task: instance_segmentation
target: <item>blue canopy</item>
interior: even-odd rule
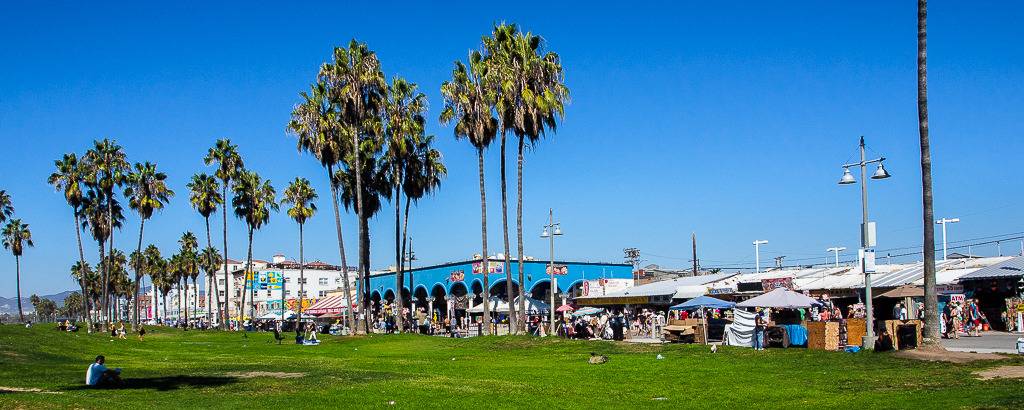
[[[736,304],[732,302],[725,301],[708,296],[699,296],[677,305],[670,307],[670,310],[688,310],[697,309],[702,307],[709,308],[715,308],[720,309],[733,308]]]

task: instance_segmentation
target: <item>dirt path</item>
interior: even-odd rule
[[[984,380],[989,380],[999,378],[1024,378],[1024,366],[1007,365],[981,371],[975,372],[979,379]]]
[[[920,349],[902,350],[894,354],[898,357],[917,360],[932,361],[941,361],[953,363],[968,363],[983,360],[998,360],[1006,358],[996,354],[949,351],[939,348],[922,348]]]

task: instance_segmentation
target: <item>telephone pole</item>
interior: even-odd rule
[[[693,276],[698,276],[698,268],[697,249],[695,232],[692,232],[691,235],[692,244],[693,272],[692,271]]]

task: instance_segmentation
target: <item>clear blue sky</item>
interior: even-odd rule
[[[768,239],[762,257],[825,258],[827,246],[857,247],[860,205],[857,188],[837,185],[841,163],[855,158],[857,137],[866,134],[872,154],[885,154],[892,179],[870,184],[871,215],[879,223],[879,249],[920,244],[920,178],[916,102],[916,3],[888,2],[697,3],[637,5],[618,2],[577,5],[519,2],[516,10],[486,6],[364,3],[345,8],[333,5],[169,4],[160,9],[133,4],[10,2],[0,5],[0,138],[4,143],[0,188],[12,193],[18,216],[31,224],[37,245],[22,260],[24,294],[54,292],[74,287],[67,272],[76,255],[69,208],[44,180],[64,152],[83,152],[95,138],[110,137],[123,144],[131,161],[155,161],[168,175],[178,198],[147,225],[146,239],[170,254],[183,230],[203,231],[202,219],[188,206],[185,182],[196,171],[210,171],[200,159],[217,138],[229,137],[239,144],[248,166],[269,177],[280,190],[297,174],[310,178],[321,193],[321,210],[307,229],[306,256],[338,263],[324,173],[311,157],[298,154],[284,130],[291,109],[333,47],[357,37],[378,53],[387,76],[400,75],[421,85],[431,100],[429,132],[436,134],[450,173],[440,192],[415,208],[410,225],[420,265],[466,258],[480,249],[476,160],[472,149],[435,121],[442,105],[438,90],[451,68],[498,21],[514,22],[540,35],[562,56],[572,99],[558,132],[527,155],[525,177],[526,253],[546,259],[548,246],[537,237],[552,206],[566,233],[556,244],[559,259],[621,261],[623,247],[640,247],[646,263],[687,267],[690,231],[697,231],[704,265],[753,264],[752,239]],[[1024,78],[1023,9],[1018,3],[933,1],[930,5],[929,68],[936,216],[962,217],[963,223],[951,226],[952,240],[1023,231],[1020,175]],[[256,234],[255,255],[264,259],[276,252],[297,256],[297,226],[282,213]],[[491,251],[502,248],[497,148],[486,156]],[[393,263],[391,208],[372,223],[374,269]],[[14,257],[0,256],[0,295],[14,295]],[[243,224],[230,218],[232,257],[241,258],[245,245]],[[130,250],[137,239],[137,218],[131,214],[115,245]],[[355,256],[355,217],[344,215],[350,262]],[[86,242],[89,258],[95,260],[96,245]]]

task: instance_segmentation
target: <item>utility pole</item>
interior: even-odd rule
[[[785,256],[776,256],[774,259],[776,264],[776,268],[782,268],[783,262],[783,258],[784,260]]]
[[[695,232],[692,232],[691,235],[692,244],[693,272],[692,271],[693,276],[698,276],[698,269],[697,248],[696,241]]]

